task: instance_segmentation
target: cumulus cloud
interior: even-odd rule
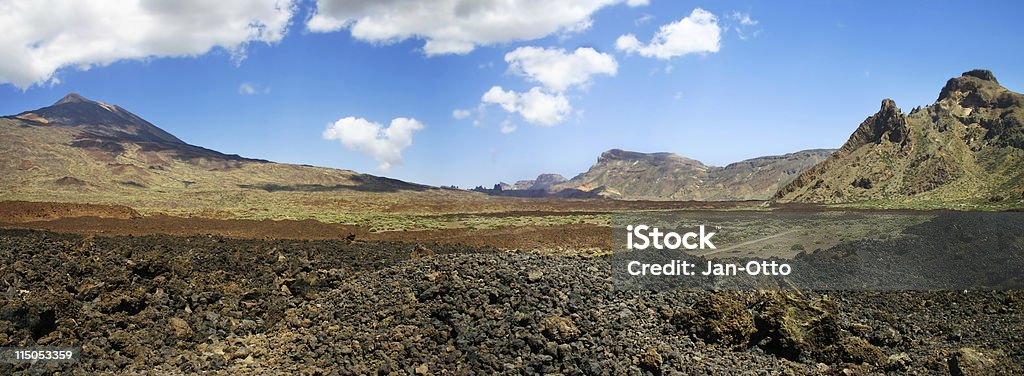
[[[307,23],[308,29],[314,32],[330,32],[347,29],[354,38],[373,43],[392,43],[414,38],[424,40],[423,51],[426,55],[463,54],[470,52],[478,46],[537,39],[559,32],[574,32],[587,29],[591,23],[591,15],[600,8],[624,1],[611,0],[544,1],[524,0],[481,1],[477,0],[316,0],[316,9]],[[647,0],[627,0],[629,6],[645,5]]]
[[[668,59],[694,53],[714,53],[719,51],[721,34],[721,28],[715,15],[700,8],[695,8],[690,15],[670,24],[661,26],[659,30],[647,44],[642,43],[632,34],[621,35],[616,41],[616,48],[627,53],[636,53],[642,56],[663,59]]]
[[[452,117],[457,120],[465,119],[466,118],[470,116],[472,112],[469,110],[460,109],[456,109],[452,111]]]
[[[517,113],[529,122],[545,126],[554,126],[563,121],[571,113],[572,108],[564,94],[547,92],[538,87],[534,87],[526,92],[505,91],[501,86],[494,86],[482,96],[482,102],[486,104],[496,104],[506,111],[512,113]]]
[[[579,48],[568,54],[564,49],[531,47],[518,48],[506,54],[505,59],[511,71],[543,85],[550,90],[557,92],[563,92],[573,86],[585,86],[590,83],[591,76],[599,74],[614,76],[617,72],[618,64],[612,55],[598,52],[592,48]]]
[[[553,126],[564,121],[572,112],[572,107],[565,95],[566,90],[576,87],[587,87],[591,82],[592,76],[601,74],[613,76],[617,73],[618,65],[613,55],[598,52],[592,48],[579,48],[571,53],[559,48],[521,47],[506,54],[505,59],[509,66],[509,71],[543,86],[536,86],[525,92],[506,90],[499,86],[494,86],[482,95],[482,106],[497,105],[507,112],[518,114],[528,122],[544,126]],[[510,133],[515,130],[515,126],[504,122],[500,129],[502,133]]]
[[[239,87],[238,92],[241,95],[269,94],[271,90],[270,86],[262,87],[257,84],[246,82],[242,82]]]
[[[325,140],[339,140],[345,148],[367,154],[379,163],[378,168],[383,171],[388,171],[393,166],[402,162],[402,150],[412,145],[414,132],[423,129],[423,124],[412,118],[394,118],[388,127],[384,127],[379,123],[372,122],[362,118],[346,117],[328,125],[322,135]]]
[[[23,89],[54,80],[56,71],[70,66],[83,70],[112,63],[119,60],[171,56],[198,56],[218,47],[229,50],[237,60],[244,58],[246,44],[253,42],[275,43],[283,38],[295,9],[294,0],[201,1],[132,1],[110,0],[82,1],[34,0],[0,0],[0,25],[6,26],[0,36],[0,48],[5,52],[0,62],[0,83],[10,83]]]

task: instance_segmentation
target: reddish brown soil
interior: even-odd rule
[[[307,240],[330,239],[341,239],[354,234],[358,236],[367,231],[357,226],[323,223],[312,220],[297,221],[245,220],[223,220],[200,218],[186,218],[160,215],[129,219],[86,217],[62,218],[53,220],[0,224],[1,227],[44,230],[63,233],[112,236],[125,235],[140,236],[154,234],[164,234],[184,236],[199,235],[216,235],[233,238],[266,239],[298,239]]]
[[[15,201],[2,201],[0,205],[0,222],[12,223],[51,220],[61,218],[86,217],[112,218],[125,219],[142,217],[139,213],[127,206],[60,203],[50,203]]]
[[[129,207],[70,204],[15,202],[0,202],[0,228],[35,229],[55,232],[105,236],[166,234],[179,236],[212,235],[243,239],[287,239],[310,240],[342,239],[352,236],[365,240],[382,240],[412,242],[428,242],[474,246],[489,246],[505,249],[530,250],[544,248],[609,248],[611,240],[610,231],[607,227],[585,224],[512,227],[492,229],[454,229],[422,231],[398,231],[371,233],[364,227],[307,220],[298,221],[290,220],[229,220],[202,218],[186,218],[163,215],[141,216]],[[544,212],[545,215],[569,214],[563,213]],[[525,214],[519,211],[510,215]]]

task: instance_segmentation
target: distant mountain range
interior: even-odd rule
[[[805,170],[826,159],[835,150],[825,149],[808,150],[777,156],[761,157],[734,163],[724,167],[708,166],[701,162],[671,153],[643,153],[613,149],[604,152],[590,169],[568,181],[556,174],[543,174],[536,180],[524,180],[513,185],[501,184],[492,189],[477,189],[490,194],[533,197],[546,196],[571,197],[598,197],[640,200],[682,200],[715,201],[768,200],[777,190]]]
[[[883,207],[952,208],[987,206],[1019,208],[1024,200],[1024,97],[1001,86],[991,72],[986,70],[972,70],[949,80],[933,104],[904,113],[889,99],[884,100],[879,111],[865,120],[838,151],[826,160],[803,173],[780,190],[773,199],[778,202],[858,203]]]
[[[840,150],[818,149],[751,159],[717,168],[673,153],[641,153],[614,149],[603,152],[591,169],[570,179],[556,174],[543,174],[534,179],[474,190],[493,195],[527,197],[602,198],[637,200],[698,200],[709,201],[770,200],[777,203],[851,204],[872,207],[932,208],[1024,208],[1024,96],[1002,87],[990,71],[974,69],[948,81],[934,104],[905,113],[890,99],[883,100],[880,110],[860,124]],[[121,107],[93,101],[71,93],[50,106],[0,118],[0,191],[7,197],[45,200],[64,197],[113,198],[137,198],[152,194],[175,193],[167,197],[196,197],[195,192],[218,192],[217,200],[231,200],[231,207],[255,210],[243,202],[245,195],[235,195],[246,190],[316,192],[348,190],[366,193],[433,190],[437,188],[345,170],[278,163],[223,153],[187,143]],[[471,193],[445,189],[445,195],[456,202]]]

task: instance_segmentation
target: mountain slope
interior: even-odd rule
[[[709,180],[703,185],[701,195],[706,200],[766,200],[773,196],[778,189],[787,184],[802,172],[829,157],[836,150],[832,149],[810,149],[782,155],[759,157],[730,164],[722,168],[715,168],[709,172]]]
[[[429,187],[342,170],[277,163],[231,155],[188,144],[136,115],[120,107],[90,100],[76,94],[70,94],[51,106],[0,118],[0,175],[0,189],[6,198],[16,198],[67,201],[117,201],[122,199],[140,201],[151,195],[182,195],[190,199],[200,192],[226,192],[246,190],[279,191],[354,190],[365,192],[386,192],[400,190],[425,190]]]
[[[861,203],[871,206],[896,207],[935,207],[1020,206],[1024,185],[1024,97],[1001,86],[990,71],[974,69],[948,81],[934,104],[904,114],[891,99],[884,100],[879,111],[862,122],[841,149],[825,161],[803,173],[775,194],[777,202]]]
[[[764,200],[769,198],[783,185],[787,183],[799,173],[825,159],[833,151],[825,149],[803,151],[779,156],[760,157],[731,164],[725,167],[709,166],[701,162],[671,153],[643,153],[613,149],[602,153],[597,162],[587,171],[568,181],[551,183],[559,179],[547,178],[540,188],[533,184],[534,191],[541,190],[550,196],[575,197],[604,197],[621,199],[730,201],[737,200]],[[494,192],[483,190],[490,193],[511,194],[508,192]]]

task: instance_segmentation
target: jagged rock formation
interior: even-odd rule
[[[934,104],[904,114],[891,99],[884,100],[879,111],[865,120],[838,151],[825,161],[803,173],[779,191],[774,198],[779,202],[856,203],[887,207],[955,207],[1002,206],[1019,207],[1024,194],[1024,97],[1001,86],[991,72],[986,70],[972,70],[948,81]]]

